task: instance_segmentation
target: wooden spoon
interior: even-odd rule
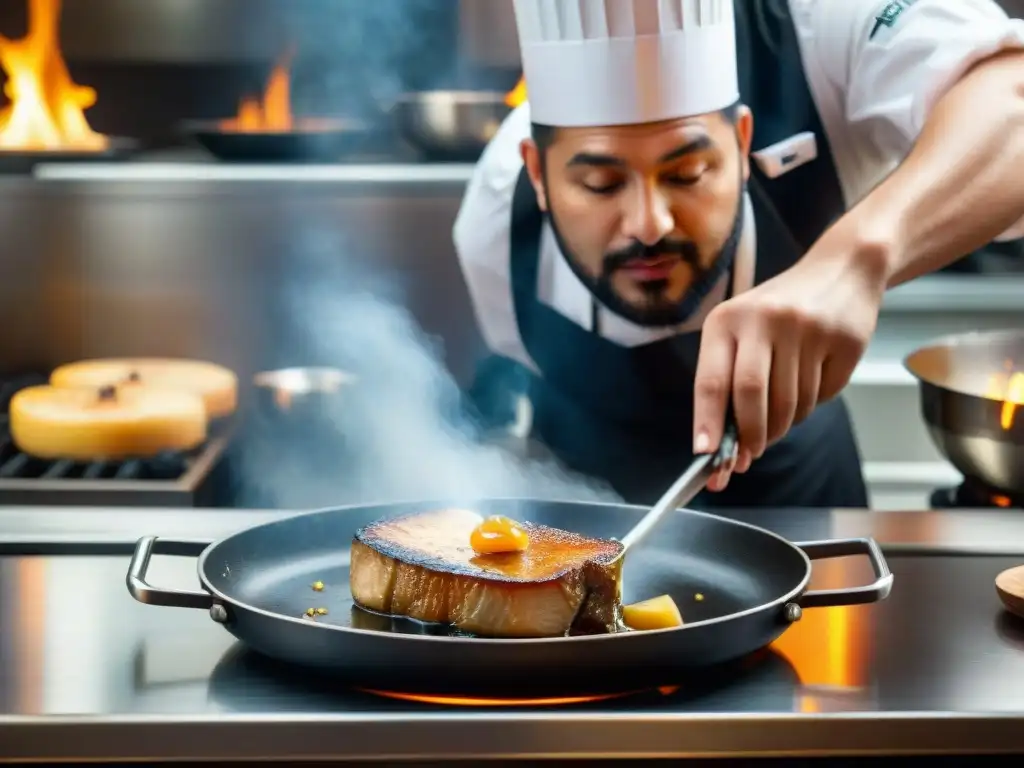
[[[1019,566],[1004,571],[997,576],[995,580],[996,589],[1007,610],[1024,619],[1024,566]]]

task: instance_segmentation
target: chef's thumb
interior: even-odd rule
[[[730,333],[717,333],[712,329],[705,328],[702,338],[696,374],[694,381],[694,406],[693,453],[706,454],[717,450],[722,438],[726,413],[731,394],[735,344]]]

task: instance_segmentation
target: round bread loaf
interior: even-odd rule
[[[137,385],[122,388],[110,387],[95,389],[58,387],[41,385],[25,388],[16,393],[10,402],[10,431],[17,449],[31,456],[49,460],[66,459],[85,461],[150,457],[166,450],[189,450],[202,444],[207,438],[207,416],[202,397],[192,392],[159,389]]]
[[[87,360],[64,365],[54,370],[50,378],[50,384],[57,387],[73,387],[93,389],[108,386],[116,386],[120,392],[134,386],[143,386],[158,389],[189,392],[199,395],[204,401],[208,418],[215,419],[231,415],[236,410],[238,384],[236,374],[224,367],[210,362],[181,359],[141,358]]]

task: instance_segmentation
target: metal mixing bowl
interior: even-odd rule
[[[1016,497],[1024,497],[1024,404],[1015,408],[1004,404],[1008,382],[1014,372],[1024,372],[1024,328],[961,334],[939,339],[910,354],[904,361],[906,368],[919,382],[922,415],[932,439],[939,451],[967,478],[982,483],[989,489]]]
[[[429,159],[473,161],[477,159],[511,110],[505,103],[505,93],[484,91],[424,91],[405,94],[399,98],[393,108],[398,130],[402,137]]]

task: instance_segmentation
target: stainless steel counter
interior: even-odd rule
[[[485,758],[718,757],[1024,752],[1024,624],[1002,614],[992,582],[999,570],[1024,562],[1024,514],[991,512],[869,514],[861,511],[767,510],[735,514],[795,540],[872,535],[883,544],[896,579],[891,598],[877,606],[810,611],[738,680],[571,705],[473,706],[405,701],[335,688],[328,682],[294,671],[282,672],[242,649],[204,613],[146,606],[132,601],[124,585],[129,550],[137,537],[147,534],[216,539],[246,526],[288,514],[270,511],[0,508],[0,757],[43,760],[282,759],[386,760]],[[863,562],[840,560],[815,564],[814,587],[848,584],[868,578]],[[195,562],[161,557],[151,564],[151,580],[166,587],[195,587]]]

